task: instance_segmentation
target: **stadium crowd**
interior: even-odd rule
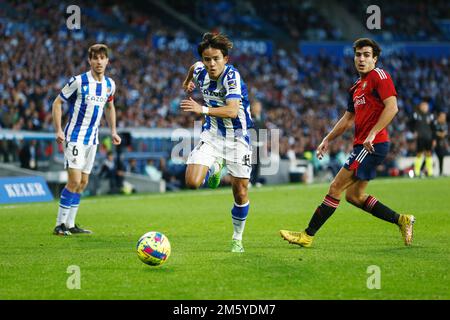
[[[380,8],[381,16],[381,29],[377,29],[371,30],[372,35],[378,40],[391,41],[450,41],[450,28],[446,27],[450,18],[450,2],[439,0],[420,1],[398,0],[378,0],[376,3],[370,0],[355,1],[349,0],[344,0],[339,2],[347,8],[348,12],[352,13],[356,18],[369,16],[366,11],[369,6],[375,4]]]
[[[23,2],[10,1],[7,5],[15,10],[15,14],[0,20],[0,128],[52,132],[51,104],[71,75],[82,73],[88,69],[86,54],[88,45],[100,41],[106,42],[111,49],[110,63],[107,72],[118,84],[115,100],[118,127],[173,128],[184,127],[189,129],[198,118],[179,112],[179,102],[185,96],[181,84],[190,65],[198,59],[194,50],[156,49],[152,37],[159,35],[183,39],[187,37],[183,31],[165,28],[160,19],[120,5],[104,6],[102,0],[95,6],[89,5],[91,14],[99,19],[82,19],[81,31],[69,31],[65,26],[65,17],[59,17],[56,11],[61,11],[63,4],[49,5],[53,1]],[[280,155],[285,158],[292,154],[299,158],[312,151],[346,109],[347,101],[347,90],[357,78],[352,58],[339,59],[325,55],[305,56],[297,51],[287,51],[278,47],[271,56],[255,56],[251,54],[231,55],[230,62],[238,67],[249,88],[251,101],[260,101],[263,107],[262,117],[265,128],[281,130]],[[409,117],[423,97],[430,97],[432,110],[446,112],[450,102],[450,90],[448,86],[450,74],[450,63],[448,58],[436,59],[425,59],[396,53],[381,57],[379,66],[390,72],[399,93],[398,100],[400,111],[390,128],[392,139],[392,157],[413,155],[415,146],[413,133],[408,126]],[[105,29],[107,23],[100,19],[102,15],[114,15],[117,20],[134,29],[128,33],[114,37],[115,32],[124,32],[119,28],[108,34],[96,32],[100,26]],[[333,147],[333,153],[347,153],[352,143],[350,134],[337,140]],[[25,22],[24,17],[36,17]],[[193,97],[200,100],[200,96],[197,92]]]

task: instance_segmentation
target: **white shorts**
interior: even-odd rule
[[[224,161],[230,175],[236,178],[250,179],[252,161],[252,151],[251,146],[247,144],[244,140],[238,139],[225,141],[225,139],[219,137],[215,137],[205,131],[202,133],[200,141],[190,154],[186,164],[198,164],[210,167],[214,164],[215,161]]]
[[[84,174],[90,174],[94,164],[97,149],[97,145],[86,145],[73,142],[65,142],[64,147],[64,168],[66,169],[68,168],[81,170]]]

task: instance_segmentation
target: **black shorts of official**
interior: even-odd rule
[[[432,151],[432,139],[422,138],[418,138],[417,141],[416,152]]]
[[[376,176],[376,170],[377,166],[381,164],[386,157],[389,151],[389,142],[385,142],[379,143],[373,145],[375,151],[371,153],[364,149],[363,145],[355,145],[353,150],[350,156],[345,163],[344,166],[347,170],[354,171],[354,176],[361,180],[373,180]]]
[[[435,150],[435,152],[438,157],[442,157],[446,156],[448,152],[447,153],[447,148],[446,148],[444,144],[444,146],[440,145],[439,141],[436,146],[434,152]]]

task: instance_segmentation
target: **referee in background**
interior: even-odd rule
[[[423,157],[425,154],[425,165],[427,176],[433,176],[433,165],[432,152],[435,142],[433,138],[433,126],[434,118],[433,114],[429,112],[429,104],[428,99],[423,99],[420,103],[411,120],[411,129],[416,135],[417,146],[416,147],[416,157],[414,161],[414,173],[416,177],[420,176],[423,163]]]

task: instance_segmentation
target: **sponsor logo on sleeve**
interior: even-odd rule
[[[231,80],[227,81],[227,82],[229,89],[236,89],[237,87],[237,82],[234,78],[234,80]]]

